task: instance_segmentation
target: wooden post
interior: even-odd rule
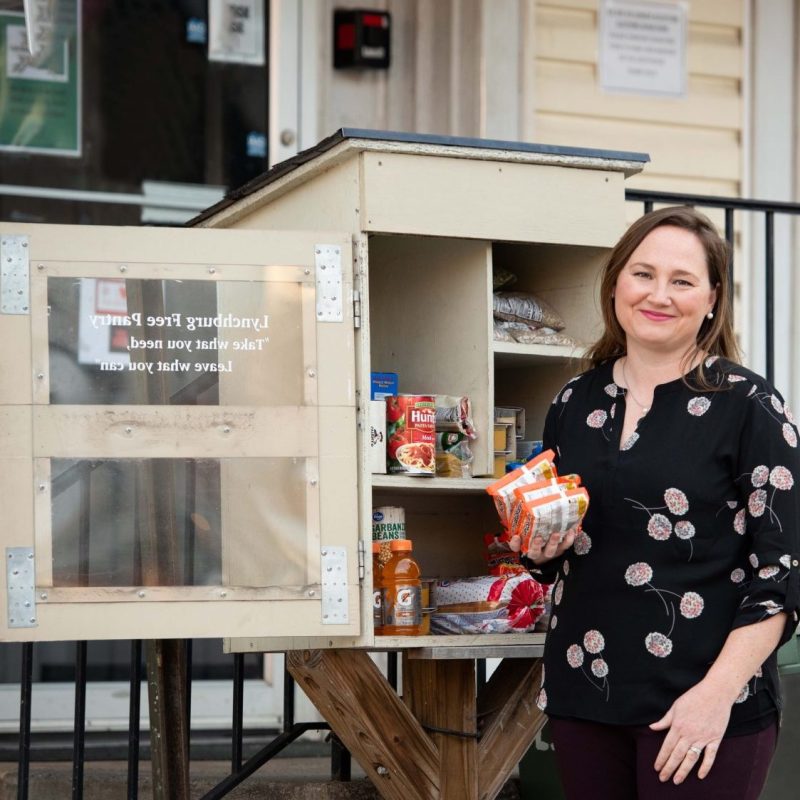
[[[478,714],[484,724],[478,749],[479,769],[479,795],[482,800],[492,800],[502,788],[510,772],[526,752],[545,722],[545,715],[536,705],[535,700],[541,684],[541,662],[537,659],[503,659],[478,698]]]
[[[439,797],[444,798],[462,798],[466,800],[478,797],[478,767],[477,750],[478,742],[475,659],[439,660],[410,659],[404,652],[403,663],[403,689],[405,702],[430,736],[440,755],[439,774]]]
[[[187,715],[185,643],[181,640],[150,640],[145,643],[150,719],[151,756],[154,800],[189,800],[189,732]],[[181,584],[175,493],[175,478],[171,464],[157,459],[137,466],[137,482],[145,508],[139,516],[140,528],[137,532],[140,547],[142,583],[146,586],[172,586]],[[162,281],[127,280],[126,285],[128,310],[155,316],[164,315]],[[137,399],[147,405],[168,405],[170,401],[166,373],[160,372],[138,374]],[[163,328],[135,330],[143,338],[163,338]],[[131,351],[131,358],[135,360],[137,351]],[[138,351],[140,359],[144,359],[144,351]]]
[[[389,800],[436,800],[442,796],[439,792],[439,755],[435,746],[410,711],[397,696],[366,652],[358,650],[308,650],[287,652],[287,666],[289,671],[360,764],[383,797]]]

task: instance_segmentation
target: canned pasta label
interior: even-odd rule
[[[387,433],[387,467],[389,473],[413,475],[434,476],[435,469],[435,396],[396,395],[386,397]]]

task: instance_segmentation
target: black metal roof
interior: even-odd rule
[[[209,218],[230,205],[260,189],[348,139],[354,139],[494,150],[505,150],[510,152],[527,153],[645,163],[650,160],[649,155],[644,153],[499,140],[354,128],[342,128],[317,144],[274,166],[267,171],[241,186],[232,190],[220,201],[187,222],[186,226],[193,226]]]

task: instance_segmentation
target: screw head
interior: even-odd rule
[[[120,265],[119,267],[119,271],[123,273],[127,271],[127,266],[125,265]]]
[[[40,595],[40,599],[42,600],[46,600],[48,599],[48,595],[46,592],[42,592]]]
[[[138,593],[138,595],[140,598],[144,598],[145,596],[145,592],[142,590],[141,589]]]
[[[43,380],[45,376],[44,375],[42,372],[36,374],[38,375],[36,376],[38,380]]]
[[[309,597],[314,597],[316,594],[314,590],[312,589],[307,591],[307,593]]]
[[[209,274],[215,274],[216,271],[214,267],[210,267],[208,270]]]

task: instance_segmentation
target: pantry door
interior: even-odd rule
[[[194,637],[351,636],[359,632],[358,523],[352,256],[349,234],[327,233],[19,225],[0,225],[0,331],[3,353],[0,375],[0,505],[5,519],[0,531],[6,566],[0,600],[0,639],[8,641]]]

